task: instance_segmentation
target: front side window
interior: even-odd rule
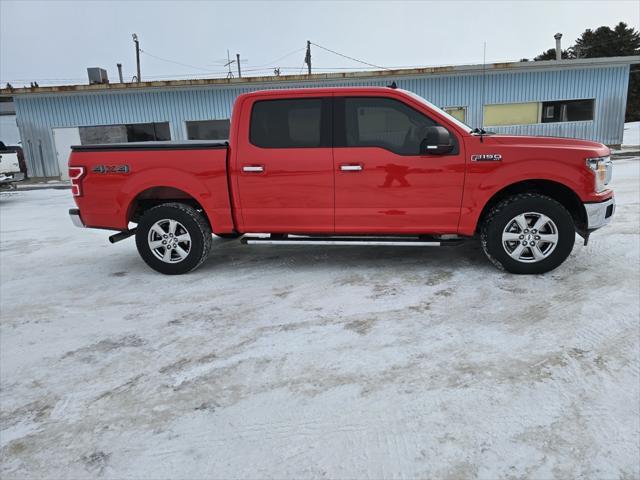
[[[465,123],[466,119],[466,107],[447,107],[443,108],[443,110],[450,115],[461,122]]]
[[[230,122],[228,119],[223,120],[188,121],[186,121],[187,133],[187,138],[190,140],[225,140],[229,138]]]
[[[344,116],[345,132],[344,145],[348,147],[380,147],[401,155],[419,155],[421,144],[425,138],[427,128],[437,125],[433,120],[403,103],[394,99],[374,97],[355,97],[344,99]]]
[[[322,99],[284,99],[257,101],[253,106],[250,125],[250,141],[253,145],[264,148],[311,148],[323,146],[322,123]]]

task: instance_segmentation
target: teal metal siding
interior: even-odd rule
[[[63,93],[14,96],[17,120],[27,159],[29,171],[32,176],[56,176],[60,175],[54,150],[52,128],[169,121],[173,140],[185,140],[185,121],[229,118],[234,100],[239,94],[259,89],[340,86],[384,86],[395,80],[399,87],[412,91],[439,106],[463,106],[467,108],[467,123],[473,127],[482,125],[482,104],[487,104],[595,98],[595,113],[593,121],[492,127],[491,130],[501,133],[535,135],[547,135],[588,139],[607,144],[621,144],[622,138],[629,71],[629,65],[616,65],[608,67],[597,67],[533,71],[487,72],[483,99],[481,74],[426,75],[414,77],[403,76],[354,80],[331,80],[293,83],[281,82],[266,84],[177,87],[143,91],[116,91],[81,93]]]

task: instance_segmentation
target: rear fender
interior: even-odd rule
[[[180,190],[194,199],[201,205],[209,221],[212,226],[217,224],[217,220],[212,203],[212,195],[203,182],[199,180],[196,176],[177,170],[169,168],[152,168],[154,169],[145,170],[143,175],[140,174],[127,178],[116,198],[119,207],[120,217],[123,225],[127,226],[131,208],[135,199],[143,192],[151,188],[160,187],[168,187]]]

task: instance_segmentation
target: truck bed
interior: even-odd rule
[[[214,232],[224,233],[234,231],[227,173],[228,167],[228,141],[198,141],[172,142],[139,142],[131,143],[73,146],[69,161],[69,167],[84,167],[84,172],[80,180],[80,195],[75,198],[85,224],[90,227],[120,230],[126,229],[130,220],[135,222],[136,210],[142,202],[180,200],[189,201],[202,208],[207,215]]]

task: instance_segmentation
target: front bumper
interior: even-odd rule
[[[80,215],[80,210],[76,208],[71,208],[73,209],[69,209],[69,215],[72,222],[74,226],[82,228],[86,227]]]
[[[593,203],[587,203],[583,204],[587,215],[587,230],[594,230],[604,226],[609,223],[615,211],[615,198],[613,197],[603,202]]]

